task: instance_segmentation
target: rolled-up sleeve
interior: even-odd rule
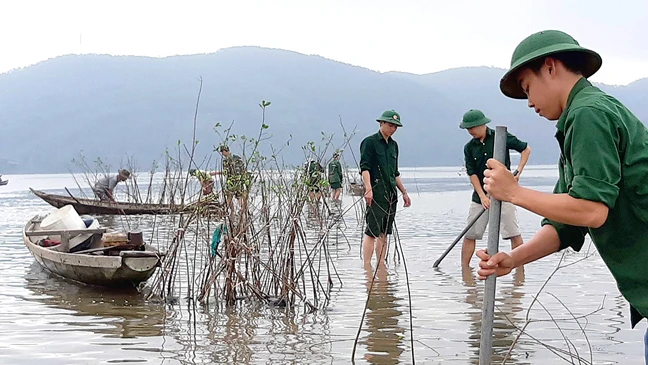
[[[604,111],[589,107],[583,107],[572,112],[566,124],[565,144],[566,152],[572,165],[573,177],[568,194],[575,198],[599,202],[603,203],[612,210],[619,194],[619,184],[621,177],[621,162],[619,154],[620,133],[615,124]]]
[[[561,223],[544,218],[541,222],[541,226],[552,225],[557,232],[560,242],[559,251],[570,247],[576,251],[580,251],[583,245],[586,235],[589,231],[586,227],[574,226]],[[555,185],[553,192],[556,194],[564,193],[566,189],[562,174]]]
[[[560,244],[559,251],[570,247],[576,251],[580,251],[584,243],[586,234],[588,233],[588,229],[585,227],[574,226],[560,223],[544,218],[541,224],[543,226],[548,225],[552,225],[556,230],[558,234],[560,240]]]

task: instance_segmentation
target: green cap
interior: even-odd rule
[[[569,35],[561,31],[555,30],[546,30],[531,35],[524,39],[515,49],[512,56],[510,69],[503,77],[500,82],[500,89],[506,96],[517,99],[527,99],[526,95],[520,86],[517,77],[518,71],[531,62],[544,57],[559,53],[570,52],[577,52],[582,54],[584,58],[583,66],[580,72],[586,78],[590,77],[599,70],[602,64],[602,60],[599,54],[591,50],[581,47],[577,41]]]
[[[462,120],[460,124],[460,128],[465,129],[471,128],[487,124],[492,120],[488,118],[480,110],[472,109],[463,115]]]
[[[399,127],[403,126],[400,120],[400,116],[396,111],[392,110],[390,110],[383,112],[383,114],[375,121],[380,122],[386,122],[391,123]]]

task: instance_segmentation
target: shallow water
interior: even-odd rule
[[[413,202],[412,208],[399,208],[396,225],[405,259],[393,261],[394,250],[390,248],[388,272],[378,271],[367,302],[368,279],[375,273],[365,271],[360,258],[360,229],[353,209],[346,215],[346,234],[331,242],[329,249],[343,284],[334,286],[329,306],[311,315],[246,303],[232,309],[210,307],[193,310],[184,302],[174,306],[145,302],[139,293],[86,287],[55,277],[38,266],[22,243],[21,228],[29,218],[52,208],[27,191],[31,187],[65,195],[64,186],[75,186],[70,175],[4,175],[11,183],[0,188],[0,244],[4,249],[0,261],[0,313],[0,364],[96,364],[133,363],[156,364],[248,363],[253,364],[349,364],[358,327],[362,328],[355,352],[355,364],[412,364],[412,356],[420,364],[478,364],[483,282],[476,281],[473,273],[462,273],[459,263],[459,247],[455,248],[437,270],[431,266],[464,227],[471,193],[467,178],[459,174],[459,168],[419,168],[401,170]],[[549,364],[565,362],[571,352],[597,364],[641,364],[643,360],[643,336],[646,326],[645,321],[632,330],[629,323],[629,309],[592,245],[588,247],[592,257],[580,262],[587,250],[555,254],[497,281],[494,345],[494,363],[500,363],[529,318],[526,330],[513,347],[507,364]],[[547,191],[553,187],[557,173],[552,166],[535,166],[526,169],[522,181],[524,185]],[[524,238],[528,239],[539,226],[540,217],[519,209],[520,223]],[[103,223],[118,226],[123,224],[118,217],[101,218]],[[551,274],[551,279],[531,308],[532,300]],[[563,263],[576,263],[553,272],[562,257]],[[344,196],[344,205],[352,204],[354,197]],[[144,225],[150,217],[137,221]]]

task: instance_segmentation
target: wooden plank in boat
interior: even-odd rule
[[[70,236],[81,234],[102,234],[106,232],[107,228],[99,228],[97,229],[89,229],[67,230],[52,230],[30,231],[26,231],[25,234],[27,236],[43,236],[58,235],[62,235],[66,233]]]

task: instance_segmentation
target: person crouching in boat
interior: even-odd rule
[[[121,169],[118,174],[110,176],[106,175],[99,179],[95,184],[92,189],[97,199],[101,201],[116,202],[114,198],[114,190],[118,183],[125,181],[129,178],[131,174],[129,170]]]

